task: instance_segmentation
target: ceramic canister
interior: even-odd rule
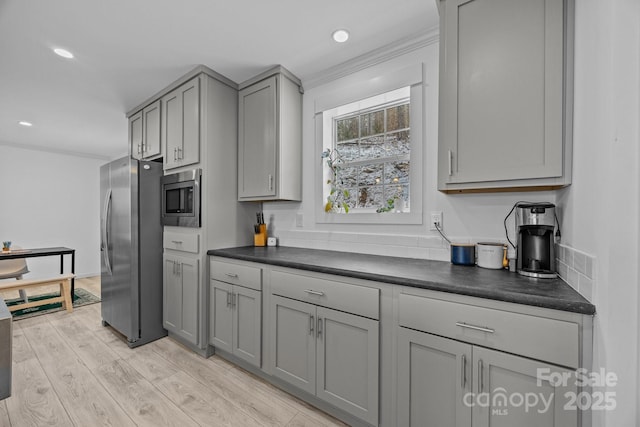
[[[451,243],[451,263],[459,265],[466,265],[470,266],[475,265],[475,244],[461,244]]]
[[[503,265],[505,245],[502,243],[496,243],[485,242],[477,244],[477,266],[490,269],[502,269]]]

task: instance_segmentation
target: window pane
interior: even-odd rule
[[[380,110],[372,113],[364,114],[360,116],[361,122],[361,137],[382,133],[384,132],[384,110]]]
[[[410,133],[409,129],[404,131],[390,133],[386,135],[386,144],[385,144],[389,156],[398,155],[406,155],[410,154]]]
[[[384,136],[377,136],[360,140],[360,159],[373,159],[388,156],[387,151],[384,144]]]
[[[349,141],[337,143],[336,147],[336,151],[337,151],[341,159],[345,162],[349,162],[355,160],[359,158],[359,148],[357,140],[349,140]]]
[[[402,161],[400,162],[393,162],[385,163],[385,175],[384,184],[409,184],[410,165],[408,161]]]
[[[349,187],[357,187],[357,179],[358,167],[339,167],[337,171],[337,175],[338,180],[337,182],[337,186],[342,188]]]
[[[348,192],[348,196],[345,196],[344,199],[345,203],[348,205],[350,210],[356,208],[357,206],[357,199],[358,193],[357,188],[349,188],[345,190]]]
[[[383,164],[374,164],[372,165],[366,165],[360,167],[359,180],[359,185],[371,185],[382,184]]]
[[[370,186],[368,187],[360,187],[358,194],[358,208],[367,208],[378,207],[383,205],[383,186]]]
[[[408,207],[409,199],[409,185],[390,185],[385,187],[384,200],[394,199],[398,199],[402,201],[399,206],[397,201],[394,206],[396,209],[400,208],[400,209]]]
[[[358,117],[353,117],[337,121],[337,142],[358,138]]]
[[[390,131],[407,128],[409,127],[409,105],[405,104],[387,109],[387,131]]]

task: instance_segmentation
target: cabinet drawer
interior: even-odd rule
[[[169,249],[186,252],[195,253],[199,252],[199,234],[186,234],[173,232],[169,232],[165,231],[163,237],[163,246],[165,249]]]
[[[212,279],[228,283],[235,284],[261,291],[261,275],[262,271],[260,268],[244,265],[213,260],[211,260],[210,267],[210,274]]]
[[[271,271],[271,293],[294,299],[374,319],[379,319],[379,289],[372,288],[341,282],[302,275],[293,274],[281,271]]]
[[[579,367],[579,325],[575,323],[458,303],[405,294],[399,294],[399,324],[406,327],[486,347],[493,348],[573,368]]]

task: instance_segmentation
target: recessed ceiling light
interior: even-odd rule
[[[30,127],[34,125],[30,122],[24,121],[20,121],[17,123],[23,126],[28,127]]]
[[[349,33],[348,31],[343,29],[340,29],[333,32],[332,36],[335,41],[339,43],[342,43],[347,41],[349,37]]]
[[[71,59],[75,56],[70,52],[64,49],[60,48],[56,48],[52,50],[54,51],[54,53],[64,58]]]

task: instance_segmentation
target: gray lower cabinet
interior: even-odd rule
[[[271,345],[270,359],[273,364],[273,375],[373,425],[378,425],[379,349],[379,321],[275,295],[271,296],[271,323],[270,327]]]
[[[199,271],[199,259],[164,253],[163,259],[164,263],[163,304],[163,325],[165,329],[178,335],[191,343],[198,345],[198,341],[199,287],[200,280]]]
[[[262,312],[261,308],[262,300],[260,291],[211,279],[210,290],[210,311],[209,344],[225,351],[257,367],[261,367],[261,318]]]
[[[542,362],[410,329],[398,327],[398,426],[485,427],[515,426],[522,427],[563,427],[578,426],[578,411],[564,408],[578,392],[571,370]],[[565,384],[550,384],[547,377],[558,378],[562,375],[573,378]]]

